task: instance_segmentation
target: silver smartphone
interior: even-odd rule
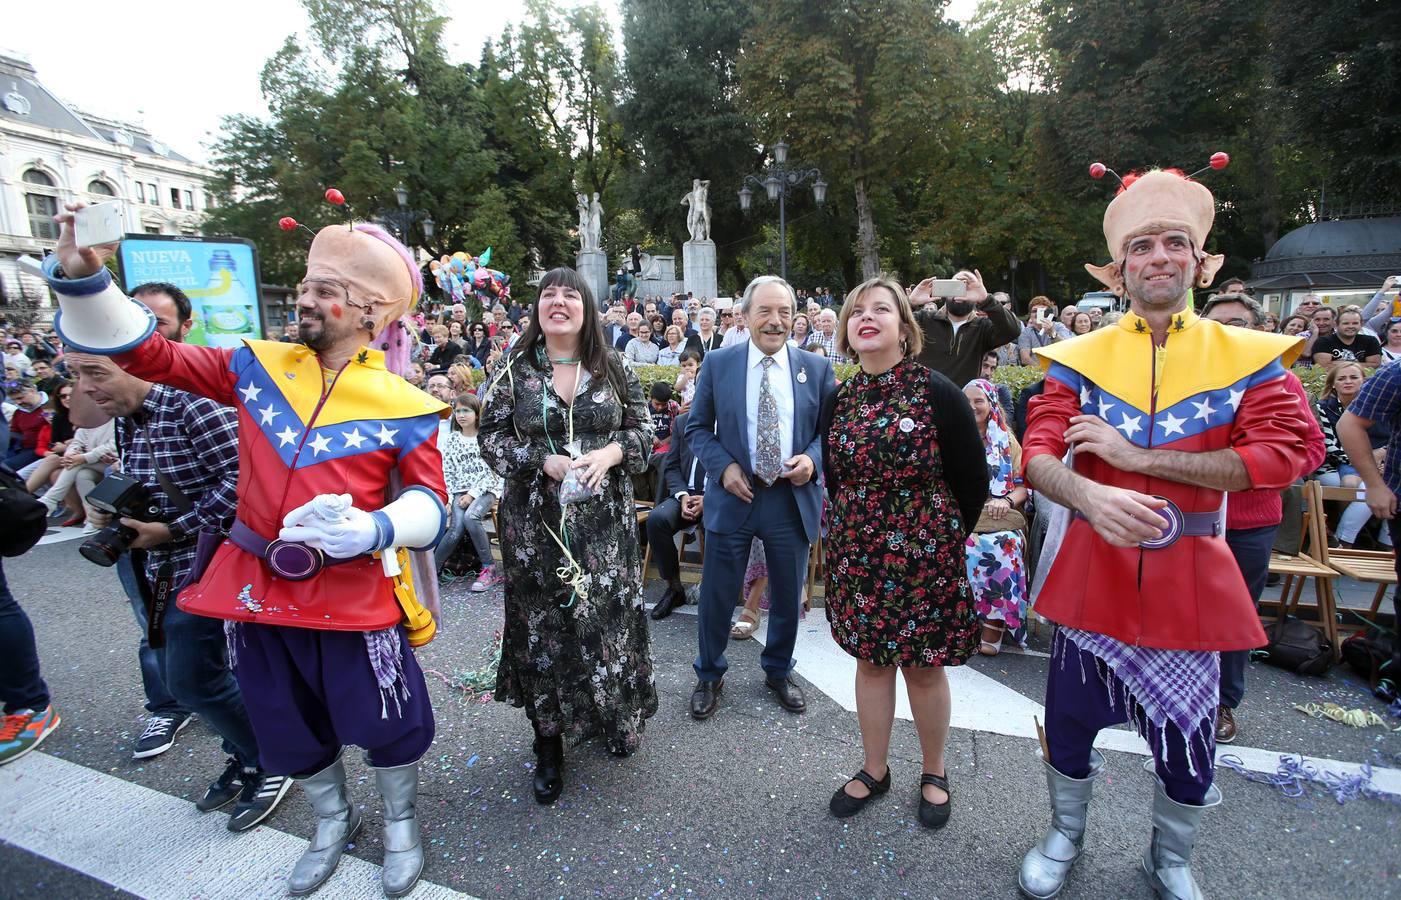
[[[121,200],[113,200],[87,206],[74,213],[74,231],[76,244],[80,247],[89,247],[120,242],[124,233],[124,226]]]
[[[931,287],[931,296],[938,298],[960,298],[966,295],[967,287],[964,281],[957,279],[935,279]]]

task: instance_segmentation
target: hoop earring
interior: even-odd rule
[[[901,344],[902,356],[907,356],[909,349],[908,340],[902,338]]]

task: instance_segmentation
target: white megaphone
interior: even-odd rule
[[[41,265],[32,256],[21,257],[18,263],[25,270],[46,279],[58,298],[60,309],[54,314],[53,326],[65,345],[72,350],[103,355],[113,355],[129,351],[144,342],[156,329],[155,315],[144,305],[125,296],[112,282],[110,273],[105,268],[86,278],[68,280],[57,275],[59,263],[56,255],[49,255]]]

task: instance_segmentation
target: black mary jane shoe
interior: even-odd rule
[[[553,804],[561,794],[563,785],[562,773],[563,753],[562,736],[536,737],[534,748],[537,760],[533,783],[534,796],[538,803],[545,805]]]
[[[935,775],[928,773],[922,773],[920,780],[920,790],[918,816],[921,826],[931,829],[938,829],[943,827],[949,820],[951,813],[951,791],[947,777]],[[948,798],[943,804],[934,804],[925,799],[923,785],[931,785],[939,788],[946,792]]]
[[[860,812],[872,799],[889,791],[891,784],[891,775],[888,767],[883,779],[877,780],[863,769],[857,772],[847,783],[858,781],[865,785],[870,792],[864,797],[855,797],[845,791],[845,784],[835,792],[828,807],[835,818],[847,818]]]

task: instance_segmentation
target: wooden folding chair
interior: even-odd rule
[[[818,534],[817,543],[813,544],[813,548],[807,558],[807,596],[811,597],[817,588],[823,585],[817,579],[827,575],[827,559],[821,556],[826,551],[822,547],[822,535]]]
[[[1337,652],[1340,647],[1336,618],[1336,601],[1333,582],[1340,574],[1327,563],[1328,547],[1320,487],[1316,481],[1309,481],[1304,485],[1303,492],[1306,508],[1303,531],[1303,546],[1298,554],[1272,553],[1268,572],[1284,576],[1275,616],[1296,615],[1301,606],[1301,597],[1305,581],[1311,578],[1314,582],[1315,605],[1322,630]],[[1269,603],[1262,600],[1262,612]]]
[[[1368,551],[1352,549],[1328,548],[1325,540],[1323,562],[1342,575],[1364,583],[1377,585],[1373,601],[1366,617],[1374,623],[1382,601],[1388,590],[1396,585],[1395,551]],[[1331,487],[1319,485],[1321,501],[1357,502],[1365,500],[1365,488]]]

